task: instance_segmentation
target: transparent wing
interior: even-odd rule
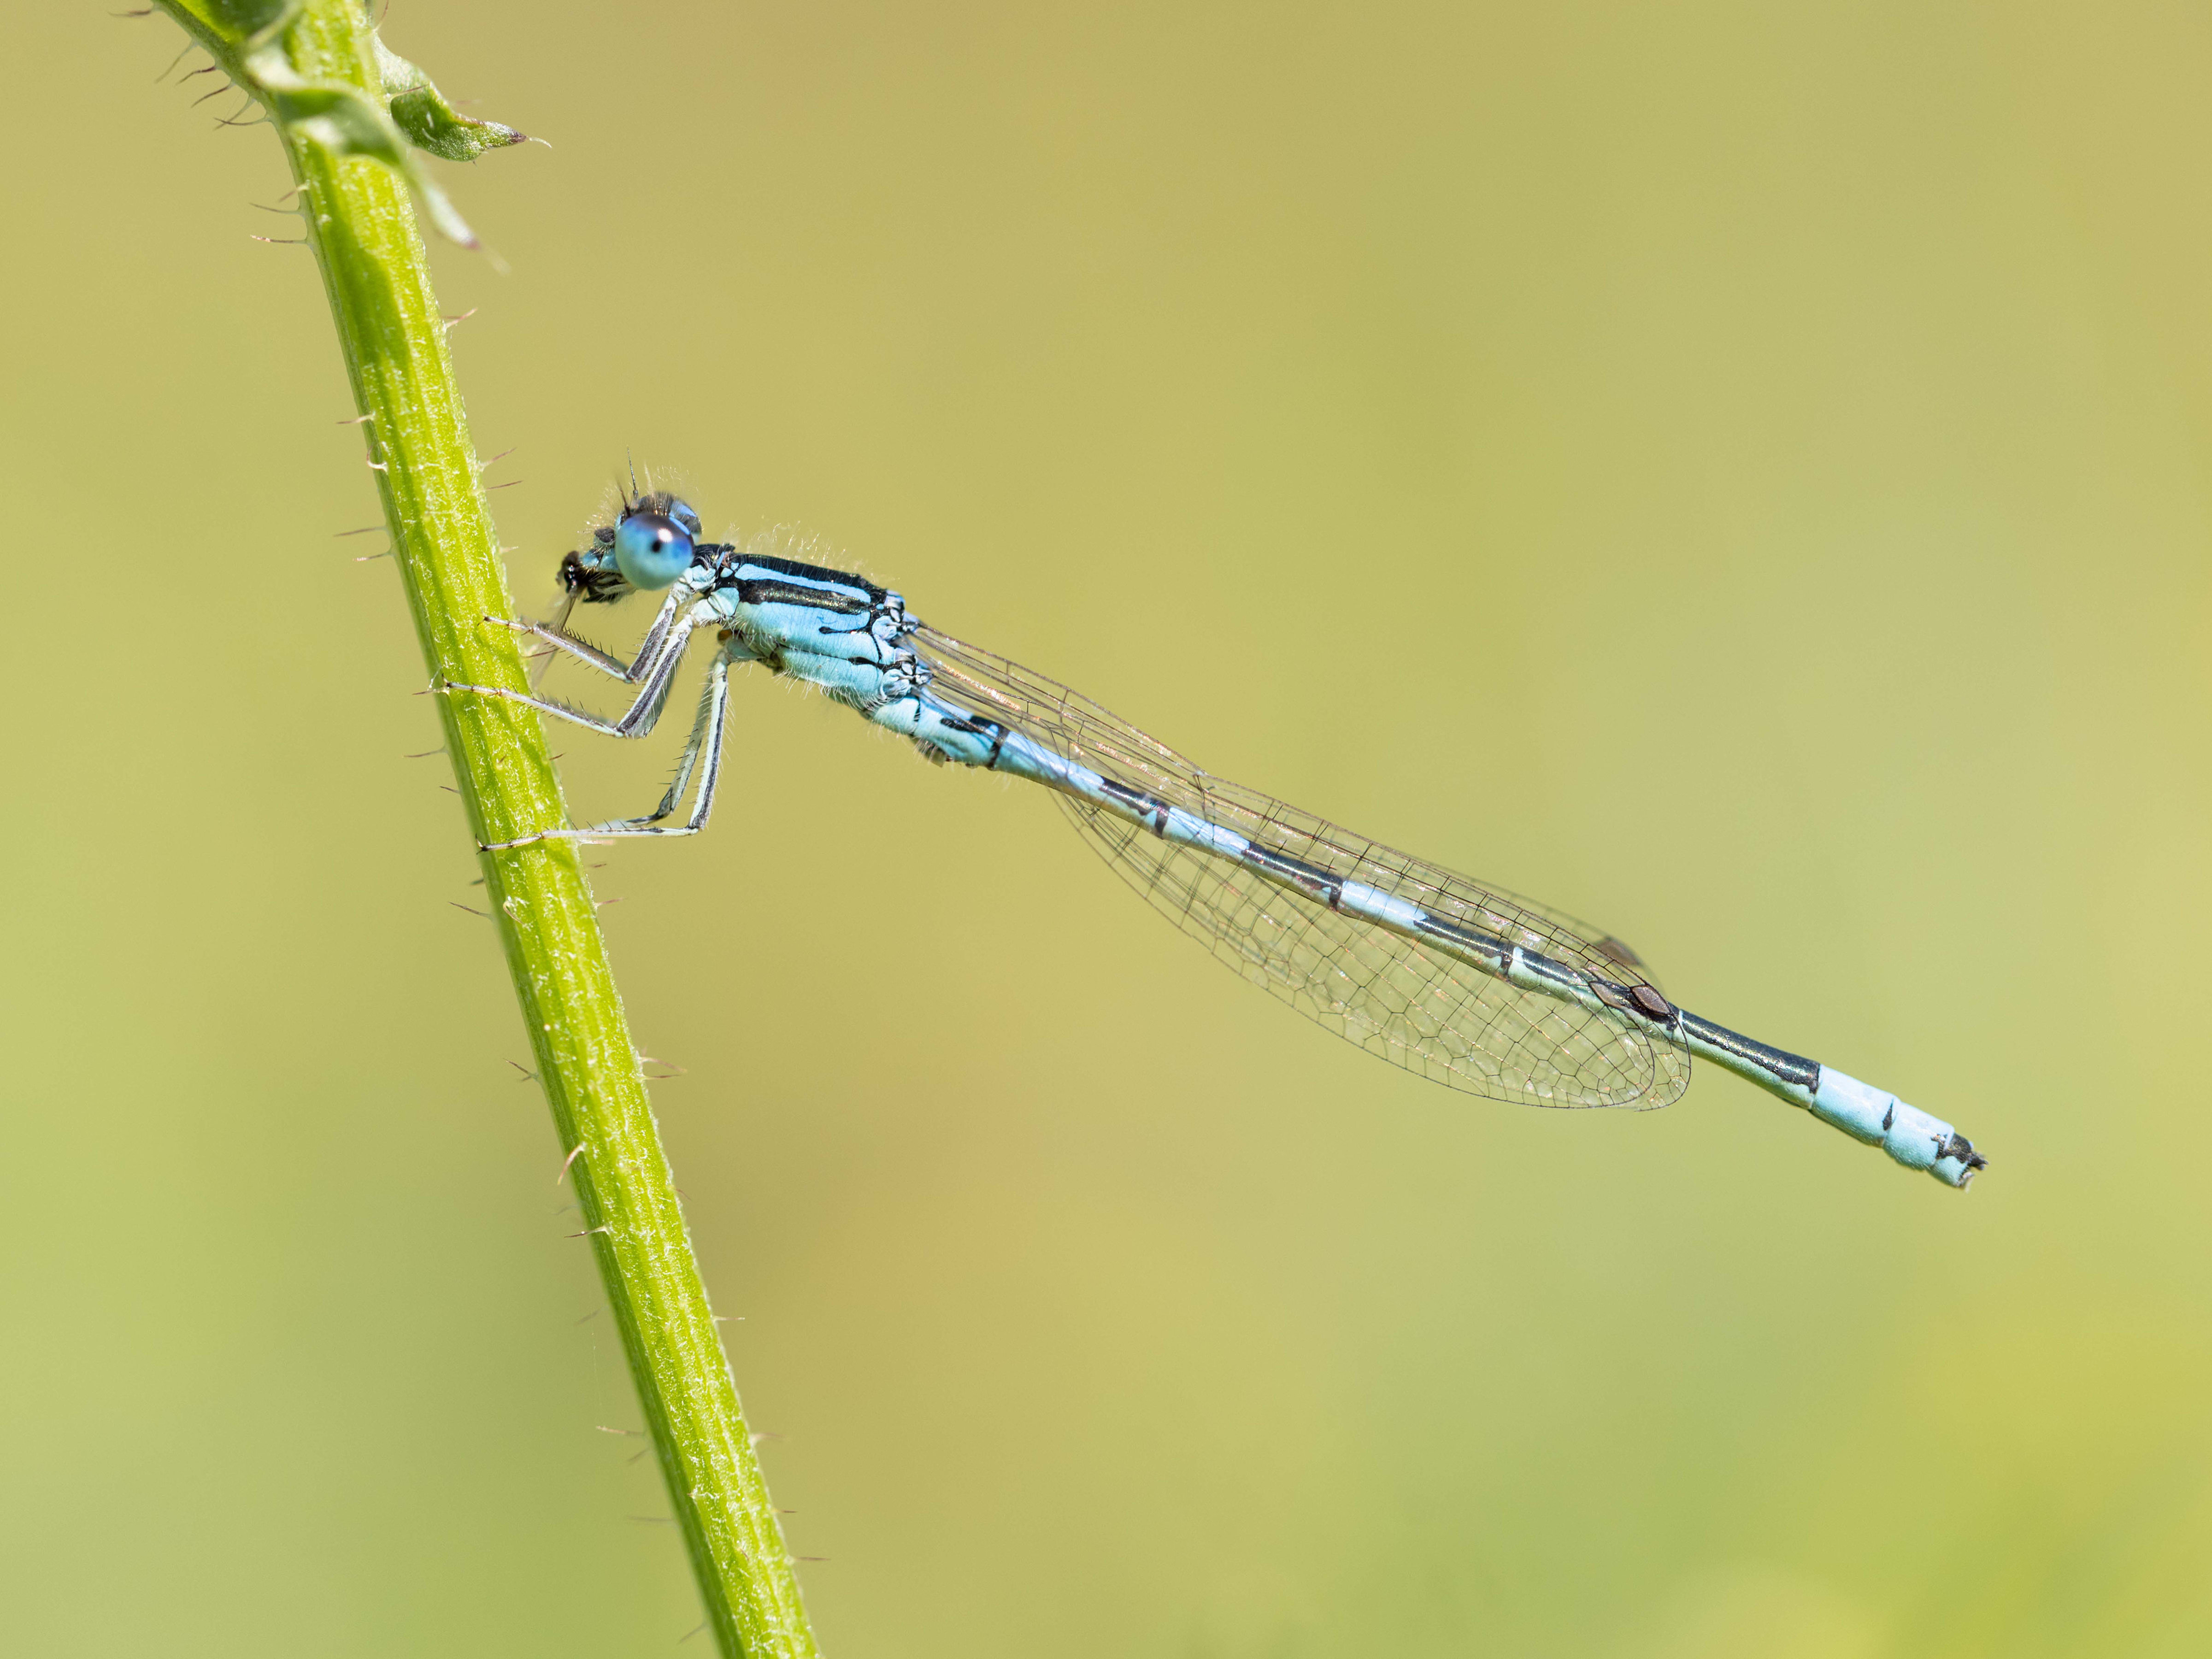
[[[1553,1107],[1664,1107],[1687,1087],[1689,1055],[1632,1025],[1513,985],[1410,939],[1285,890],[1235,861],[1163,840],[1099,807],[1055,791],[1055,798],[1093,848],[1161,912],[1239,973],[1359,1047],[1434,1081],[1492,1098]],[[1047,749],[1277,851],[1419,905],[1436,915],[1528,947],[1630,989],[1651,980],[1626,945],[1564,915],[1398,853],[1289,805],[1210,775],[1078,693],[1011,662],[923,626],[912,641],[932,671],[935,695],[1012,726]]]

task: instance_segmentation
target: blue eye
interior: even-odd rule
[[[646,591],[664,588],[673,583],[693,562],[693,536],[672,519],[655,513],[636,513],[623,519],[614,533],[616,561],[624,578],[634,586]]]

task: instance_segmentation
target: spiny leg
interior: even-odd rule
[[[507,618],[486,615],[483,619],[486,623],[505,627],[519,634],[547,642],[559,652],[622,681],[629,681],[647,653],[641,646],[637,658],[629,664],[552,624],[536,622],[525,618]]]
[[[659,648],[659,658],[646,669],[645,684],[629,711],[613,721],[570,706],[502,688],[478,686],[450,682],[441,688],[445,692],[469,692],[514,702],[603,734],[620,738],[640,738],[652,732],[665,705],[676,670],[679,665],[693,628],[706,625],[707,619],[686,617],[682,627],[670,633]]]
[[[568,633],[563,627],[520,618],[485,617],[483,620],[545,641],[567,654],[625,683],[634,683],[648,672],[651,662],[667,638],[678,612],[684,604],[696,599],[697,594],[679,583],[663,603],[653,623],[640,643],[634,659],[628,663]]]
[[[711,813],[719,778],[726,719],[729,661],[719,653],[711,665],[691,735],[666,794],[650,818],[605,827],[617,834],[640,836],[695,835],[703,830]],[[699,783],[690,815],[682,825],[661,825],[659,821],[672,813],[696,769],[699,773]]]
[[[710,808],[715,774],[718,769],[722,723],[726,700],[727,658],[719,653],[714,660],[696,713],[694,725],[669,786],[657,808],[642,823],[655,823],[672,815],[704,753],[707,769],[701,784],[702,805],[697,811],[692,830],[703,826],[706,811]]]

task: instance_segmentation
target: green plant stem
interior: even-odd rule
[[[481,856],[486,890],[582,1216],[713,1628],[726,1656],[811,1656],[817,1651],[697,1267],[579,858],[572,842],[546,842]],[[162,0],[162,4],[271,114],[299,186],[302,222],[320,266],[408,602],[434,687],[459,683],[523,690],[526,673],[514,633],[481,619],[514,615],[405,179],[383,159],[340,151],[302,116],[311,95],[378,91],[374,34],[355,0],[307,0],[291,12],[229,0]],[[456,693],[434,697],[471,825],[479,842],[504,841],[568,823],[561,790],[538,715],[505,702]]]

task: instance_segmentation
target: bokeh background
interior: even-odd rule
[[[461,370],[521,603],[533,606],[627,454],[684,478],[714,529],[805,526],[945,627],[1071,682],[1224,773],[1617,930],[1689,1006],[1899,1091],[1981,1140],[1994,1168],[1963,1200],[1711,1070],[1667,1113],[1547,1115],[1467,1101],[1373,1062],[1224,974],[1121,889],[1036,793],[939,769],[820,701],[745,684],[714,834],[602,855],[605,917],[641,1042],[689,1070],[656,1097],[735,1364],[826,1649],[836,1656],[1601,1656],[1602,1659],[2199,1654],[2212,1647],[2212,1223],[2203,1194],[2212,421],[2212,21],[2160,4],[783,5],[398,3],[386,34],[456,96],[551,141],[445,174],[509,269],[437,250]],[[694,1595],[635,1419],[525,1054],[442,759],[391,564],[371,561],[376,508],[313,269],[265,212],[288,182],[269,134],[216,128],[173,27],[87,4],[12,10],[3,477],[11,514],[0,1339],[0,1605],[22,1655],[662,1655],[697,1623]],[[650,750],[564,743],[580,812],[633,810],[658,792],[676,729]]]

